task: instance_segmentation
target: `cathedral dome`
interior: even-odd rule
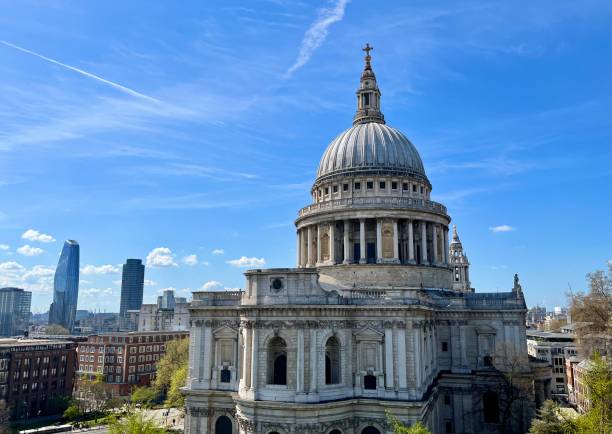
[[[414,177],[427,180],[422,161],[418,152],[413,144],[399,131],[381,122],[365,122],[356,124],[339,135],[329,144],[321,159],[317,173],[317,179],[338,175],[353,174],[372,172]]]

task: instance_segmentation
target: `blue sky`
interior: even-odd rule
[[[294,218],[298,209],[310,203],[309,191],[319,159],[329,141],[351,124],[365,41],[374,45],[373,64],[382,93],[382,108],[388,123],[404,132],[420,151],[436,200],[447,205],[471,262],[471,280],[478,291],[501,291],[511,288],[513,274],[518,271],[529,304],[542,303],[550,307],[564,303],[568,283],[574,289],[585,288],[585,273],[602,267],[612,258],[611,199],[612,78],[611,13],[609,1],[558,2],[428,1],[365,2],[229,1],[208,2],[0,1],[0,285],[15,285],[33,290],[33,312],[46,311],[51,300],[52,274],[64,239],[79,240],[82,266],[79,308],[119,311],[119,265],[129,256],[148,260],[145,301],[151,302],[162,288],[174,287],[181,295],[202,287],[216,289],[242,287],[244,265],[293,266],[295,262]],[[492,231],[506,224],[508,231]]]

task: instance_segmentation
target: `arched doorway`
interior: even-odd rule
[[[340,343],[336,337],[332,336],[327,341],[325,348],[325,384],[340,384]]]
[[[327,434],[342,434],[340,430],[339,429],[335,429],[331,431]]]
[[[216,421],[215,425],[215,429],[214,433],[217,434],[232,434],[232,423],[230,418],[226,416],[220,416]]]
[[[361,431],[361,434],[381,434],[381,433],[377,428],[370,426],[368,426]]]
[[[484,421],[487,423],[499,423],[499,399],[497,393],[491,391],[487,391],[483,396],[483,405]]]

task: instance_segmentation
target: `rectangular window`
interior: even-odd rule
[[[367,181],[367,184],[366,185],[368,190],[374,189],[373,188],[373,181]]]
[[[344,183],[343,186],[343,191],[346,192],[348,191],[349,184],[348,183]]]
[[[391,185],[392,190],[397,190],[397,187],[398,185],[396,181],[393,181]]]
[[[444,395],[444,404],[447,405],[451,405],[451,400],[450,395]]]
[[[442,342],[442,351],[444,352],[448,352],[448,342]]]
[[[420,186],[420,194],[424,194],[423,193],[424,189],[423,191],[423,186]]]
[[[360,182],[355,182],[354,187],[355,190],[360,190]]]
[[[417,191],[417,186],[414,184],[413,183],[412,190],[412,191],[416,193]]]
[[[380,181],[379,184],[379,188],[380,190],[384,190],[386,188],[386,184],[385,181]]]
[[[448,433],[452,434],[453,432],[452,426],[452,422],[450,421],[446,421],[445,424],[445,432]]]
[[[339,186],[335,185],[333,187],[333,193],[337,193],[338,191],[338,187]]]
[[[329,187],[325,187],[324,190],[324,194],[327,195],[329,194]]]
[[[405,191],[409,190],[409,184],[407,183],[403,183],[402,188]]]

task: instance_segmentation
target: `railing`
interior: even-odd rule
[[[436,202],[423,199],[407,197],[360,197],[356,198],[346,198],[320,202],[305,207],[299,210],[298,216],[303,217],[315,213],[331,210],[347,208],[377,208],[381,207],[394,208],[404,208],[430,211],[443,214],[447,214],[447,210],[445,206]]]
[[[198,291],[193,293],[193,300],[191,303],[191,307],[204,306],[211,306],[232,305],[240,302],[243,291]]]
[[[350,290],[350,299],[382,299],[387,298],[386,290]]]

